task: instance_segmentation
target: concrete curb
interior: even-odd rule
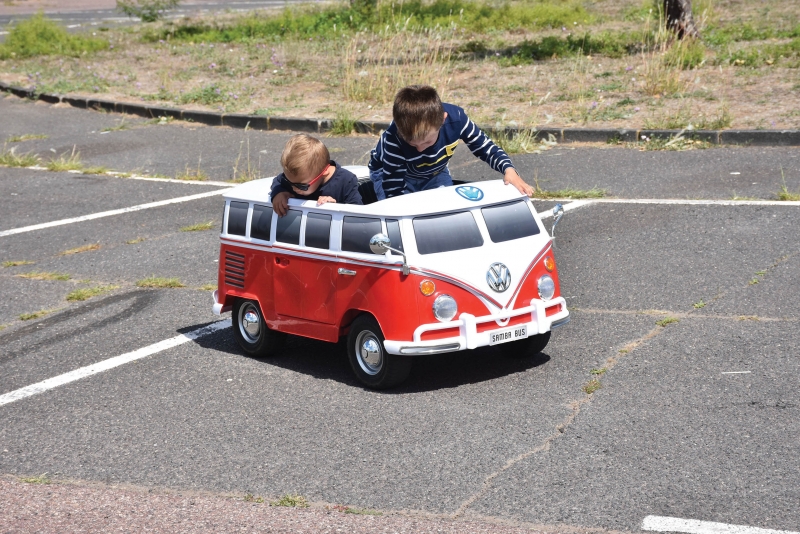
[[[329,119],[315,119],[238,114],[224,114],[206,111],[188,110],[152,105],[119,102],[97,99],[38,93],[32,88],[28,89],[10,85],[0,81],[0,90],[24,98],[43,101],[51,104],[65,103],[77,108],[123,113],[149,118],[165,117],[208,125],[250,129],[324,133],[332,129],[333,121]],[[534,129],[538,138],[547,138],[551,135],[560,143],[589,142],[630,142],[655,137],[667,139],[678,134],[679,130],[584,128],[556,128],[542,127]],[[684,137],[705,141],[714,144],[756,146],[800,146],[800,130],[698,130],[682,132]],[[377,134],[389,126],[389,122],[371,122],[357,121],[354,128],[358,133]],[[527,130],[518,128],[504,128],[503,132],[511,134]],[[493,128],[483,128],[491,134],[501,131]]]

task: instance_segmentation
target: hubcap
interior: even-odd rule
[[[260,317],[257,309],[253,303],[246,303],[240,308],[239,317],[239,327],[243,337],[250,343],[256,343],[259,338],[261,328],[260,321]]]
[[[357,355],[359,364],[363,371],[370,375],[375,375],[379,373],[383,364],[383,352],[380,341],[375,334],[369,331],[363,331],[358,336],[356,342]]]

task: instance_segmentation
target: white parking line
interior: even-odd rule
[[[800,534],[797,532],[766,529],[746,526],[704,521],[658,516],[646,516],[642,523],[642,530],[648,531],[667,532],[677,532],[689,534]]]
[[[10,392],[0,396],[0,406],[8,404],[55,388],[114,368],[136,360],[141,359],[199,338],[231,326],[231,319],[226,319],[181,335],[162,341],[146,347],[87,366],[69,372]]]
[[[59,220],[25,227],[16,228],[4,231],[0,231],[0,237],[8,236],[53,227],[122,214],[178,203],[190,201],[212,196],[220,195],[225,192],[228,188],[188,196],[175,198],[124,208],[102,212],[66,219]]]

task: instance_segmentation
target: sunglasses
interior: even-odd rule
[[[289,187],[295,188],[301,191],[308,191],[309,187],[319,180],[328,170],[330,168],[330,164],[328,164],[321,173],[308,183],[295,183],[290,181],[286,178],[285,173],[282,177],[283,184]]]

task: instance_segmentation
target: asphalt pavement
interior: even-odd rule
[[[610,199],[570,209],[556,229],[556,260],[573,321],[555,332],[543,354],[509,361],[488,349],[419,358],[407,383],[381,393],[362,388],[353,377],[342,346],[291,337],[283,353],[271,359],[254,359],[241,354],[229,327],[101,373],[0,406],[0,473],[18,476],[48,474],[52,479],[269,497],[298,493],[317,503],[531,526],[548,532],[641,531],[643,518],[653,515],[800,532],[800,376],[799,206],[780,202],[726,202],[737,196],[772,201],[781,187],[800,191],[800,149],[728,146],[684,152],[650,152],[600,145],[559,145],[544,153],[512,156],[523,178],[546,189],[607,189]],[[215,284],[223,185],[174,182],[0,167],[0,261],[34,262],[0,269],[0,396],[61,374],[167,340],[217,321],[206,284]],[[170,178],[198,166],[213,182],[229,180],[246,167],[262,177],[278,172],[280,151],[291,133],[252,131],[153,121],[6,98],[0,99],[0,138],[38,133],[48,138],[5,144],[46,159],[76,150],[85,165]],[[365,163],[375,136],[324,137],[340,164]],[[450,167],[456,179],[481,180],[498,177],[462,147]],[[5,235],[4,231],[171,199],[171,204]],[[184,288],[142,290],[135,282],[149,276],[179,278]],[[78,287],[117,286],[82,303],[65,300]],[[17,276],[35,271],[68,274],[69,280],[39,280]],[[182,231],[186,226],[209,222],[210,231]],[[97,249],[68,255],[63,252],[93,243]],[[49,311],[38,319],[20,320],[20,314]],[[589,395],[584,388],[594,378],[601,387]],[[536,201],[537,209],[548,210],[554,201]],[[213,196],[180,201],[203,192]]]

